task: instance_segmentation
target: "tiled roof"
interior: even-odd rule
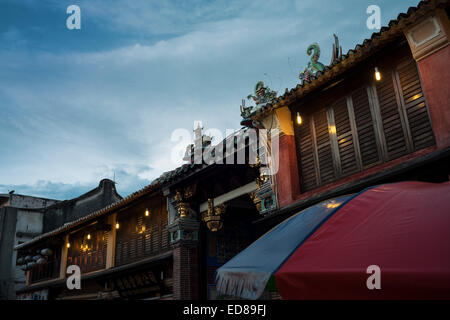
[[[168,183],[175,179],[175,178],[179,178],[184,175],[192,172],[196,170],[197,169],[201,169],[206,165],[194,164],[183,164],[183,165],[173,170],[164,173],[159,177],[152,182],[152,186],[154,184],[163,184]]]
[[[387,26],[382,27],[378,32],[373,33],[369,39],[365,39],[362,44],[357,44],[354,49],[351,49],[339,59],[335,60],[331,65],[325,67],[323,71],[318,71],[315,75],[311,75],[309,81],[305,81],[290,90],[286,89],[286,92],[272,102],[257,110],[250,116],[253,118],[261,118],[272,110],[280,107],[285,106],[294,100],[328,82],[348,69],[372,54],[374,50],[389,42],[402,33],[402,29],[406,26],[416,21],[418,17],[424,16],[431,10],[441,3],[449,2],[446,0],[438,0],[432,1],[428,0],[424,0],[419,2],[416,7],[410,7],[406,13],[400,13],[396,19],[389,22]]]

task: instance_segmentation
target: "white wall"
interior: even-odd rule
[[[29,211],[21,209],[17,212],[16,232],[14,242],[14,247],[20,243],[27,242],[33,238],[30,236],[24,236],[18,237],[17,232],[38,234],[42,233],[43,227],[43,213],[33,211]],[[25,272],[18,266],[16,266],[17,255],[17,251],[14,249],[12,260],[12,277],[15,284],[9,288],[14,291],[10,294],[14,294],[15,291],[25,286],[26,280]]]

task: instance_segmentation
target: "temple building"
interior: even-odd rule
[[[344,55],[336,37],[332,49],[332,62],[327,66],[320,62],[320,48],[316,43],[309,45],[307,52],[311,60],[299,76],[300,83],[280,96],[259,81],[247,99],[254,101],[246,106],[245,99],[241,106],[242,128],[217,145],[211,146],[211,138],[201,134],[201,128],[196,129],[195,143],[187,148],[184,165],[162,175],[146,187],[125,198],[54,229],[16,247],[19,265],[25,267],[28,285],[17,293],[27,299],[44,290],[47,299],[227,299],[216,288],[216,270],[282,221],[296,213],[323,200],[354,193],[374,185],[402,181],[449,182],[450,168],[450,95],[449,90],[450,36],[449,1],[434,0],[420,2]],[[68,265],[78,265],[81,271],[81,289],[68,289],[66,282],[70,274],[66,273]],[[273,284],[269,282],[261,299],[280,299]],[[215,161],[196,161],[198,154],[211,156]],[[39,255],[40,263],[33,263],[34,255]]]

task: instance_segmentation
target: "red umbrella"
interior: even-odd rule
[[[450,299],[450,182],[437,184],[414,182],[405,182],[378,186],[368,190],[355,197],[344,205],[299,246],[275,273],[276,285],[283,299]]]

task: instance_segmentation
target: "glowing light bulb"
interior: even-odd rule
[[[118,222],[116,224],[116,229],[119,229],[120,226]]]
[[[145,211],[145,216],[149,216],[149,211],[147,208]]]
[[[330,125],[330,130],[331,134],[336,134],[336,128],[333,124],[331,127]]]
[[[297,114],[297,122],[299,125],[302,124],[302,119],[298,111]]]
[[[88,241],[89,240],[91,239],[91,235],[89,233],[87,236]]]
[[[70,243],[68,242],[66,246],[68,247],[66,248],[70,248]]]
[[[381,74],[378,69],[379,68],[375,67],[375,79],[378,81],[382,80],[381,79]]]

